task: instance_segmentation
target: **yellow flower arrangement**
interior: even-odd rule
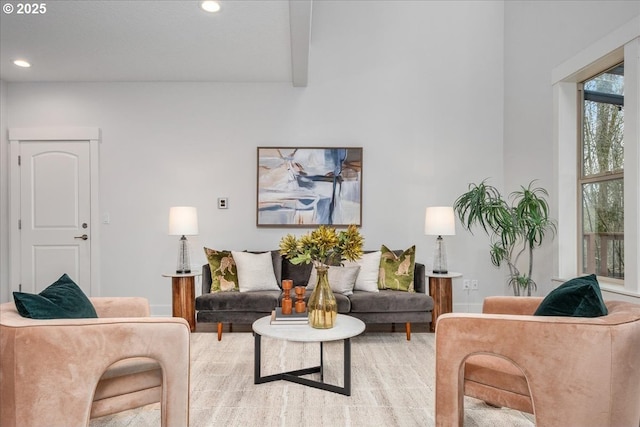
[[[359,259],[362,255],[363,238],[360,234],[358,228],[352,224],[344,231],[337,232],[335,228],[323,225],[312,231],[298,238],[290,234],[283,237],[280,242],[280,253],[288,259],[294,264],[311,263],[312,261],[315,266],[340,264],[344,260],[353,261]]]

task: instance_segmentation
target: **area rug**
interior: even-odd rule
[[[231,426],[313,427],[318,426],[435,426],[434,416],[435,382],[434,333],[413,334],[411,341],[407,341],[404,333],[366,333],[352,339],[352,395],[345,396],[284,381],[279,381],[257,385],[253,384],[253,337],[251,333],[227,333],[219,343],[214,333],[193,333],[191,337],[191,376],[190,427]],[[264,337],[262,341],[262,376],[317,365],[319,360],[319,345],[315,343],[291,343]],[[508,409],[490,407],[477,399],[465,398],[465,426],[518,427],[534,427],[533,416]],[[155,404],[92,420],[90,427],[133,426],[137,427],[160,426],[160,405]],[[325,373],[323,381],[343,386],[343,342],[324,344]],[[319,374],[310,374],[308,378],[319,379]]]

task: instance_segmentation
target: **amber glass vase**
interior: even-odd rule
[[[323,329],[328,329],[334,327],[337,314],[337,303],[328,281],[328,266],[322,265],[316,267],[317,277],[317,282],[307,304],[309,324],[314,328]]]

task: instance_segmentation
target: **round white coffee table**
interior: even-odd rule
[[[365,330],[365,324],[360,320],[354,317],[338,314],[335,326],[330,329],[315,329],[308,325],[271,325],[271,316],[265,316],[255,321],[252,326],[254,333],[254,385],[278,380],[284,380],[349,396],[351,392],[351,338],[360,334]],[[265,376],[261,376],[261,336],[296,342],[320,342],[320,365],[312,367]],[[342,339],[344,343],[344,385],[341,387],[323,382],[323,342],[337,341]],[[300,376],[320,372],[320,381],[311,380]]]

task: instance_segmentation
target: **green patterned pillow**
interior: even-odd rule
[[[204,251],[210,267],[212,282],[210,292],[213,293],[218,292],[239,291],[237,269],[231,251],[220,251],[204,247]]]
[[[414,287],[415,251],[415,245],[407,249],[399,256],[389,249],[383,244],[381,250],[380,271],[378,285],[378,289],[388,289],[411,292],[415,292]]]

